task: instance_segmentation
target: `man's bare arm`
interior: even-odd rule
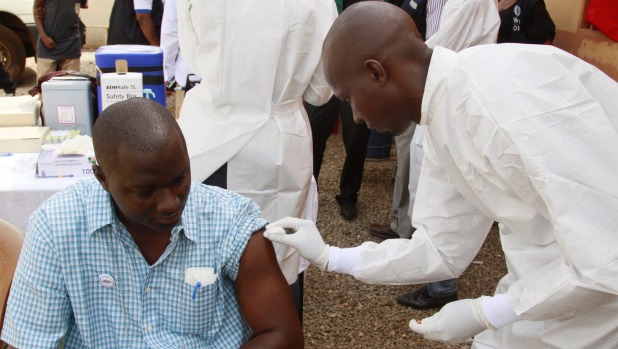
[[[136,13],[136,19],[139,25],[142,32],[148,41],[150,45],[156,46],[160,46],[160,40],[156,30],[156,27],[152,18],[149,13]]]
[[[53,39],[47,35],[43,26],[44,22],[45,14],[46,10],[45,9],[45,0],[35,0],[33,7],[33,13],[36,26],[39,36],[44,46],[49,49],[55,49],[56,45]]]
[[[249,342],[242,346],[243,349],[256,348],[292,348],[296,349],[304,347],[304,341],[303,334],[290,289],[278,265],[272,243],[263,236],[263,229],[252,235],[242,256],[240,262],[239,272],[235,284],[241,311],[252,330],[253,334]]]

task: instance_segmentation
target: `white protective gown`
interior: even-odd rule
[[[307,116],[302,104],[304,99],[310,104],[323,105],[333,94],[324,77],[321,62],[322,43],[337,14],[335,3],[331,0],[270,0],[266,1],[246,0],[178,0],[179,38],[182,53],[190,68],[202,77],[202,83],[190,91],[185,98],[179,120],[180,125],[186,139],[191,162],[192,177],[201,182],[227,162],[227,188],[257,201],[265,219],[272,221],[288,216],[304,218],[306,198],[312,175],[312,152],[311,133]],[[299,256],[292,248],[277,244],[275,248],[281,267],[289,283],[297,280]]]
[[[460,277],[480,249],[494,220],[500,221],[500,234],[508,272],[498,285],[495,293],[507,293],[515,312],[524,319],[493,332],[488,330],[475,337],[474,348],[618,348],[618,338],[618,139],[618,84],[594,67],[552,46],[501,44],[477,46],[457,53],[440,47],[434,49],[423,99],[421,124],[427,125],[424,148],[425,154],[412,223],[417,229],[412,239],[388,240],[380,244],[368,242],[360,246],[360,264],[352,273],[357,279],[367,282],[389,284],[411,284]]]
[[[444,47],[457,52],[467,48],[479,45],[496,43],[500,24],[497,0],[449,0],[443,7],[438,31],[426,41],[427,46],[431,48],[438,46]],[[410,146],[410,175],[408,186],[410,198],[409,215],[412,216],[420,174],[421,166],[424,155],[422,146],[424,140],[425,126],[417,125],[413,134]]]
[[[180,52],[178,33],[177,4],[177,0],[166,0],[164,3],[164,10],[162,19],[161,30],[160,46],[163,51],[164,65],[164,75],[165,81],[171,81],[174,77],[177,83],[183,88],[186,84],[187,76],[191,73],[188,66]]]

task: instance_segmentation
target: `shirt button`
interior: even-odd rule
[[[153,328],[151,327],[153,326],[149,325],[147,327],[147,331],[150,332],[151,332]]]
[[[145,290],[146,293],[150,293],[151,292],[151,288],[149,287],[148,286]]]

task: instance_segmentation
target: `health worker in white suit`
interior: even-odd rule
[[[177,0],[166,0],[164,3],[164,10],[162,20],[160,46],[163,51],[164,67],[164,78],[167,84],[171,81],[176,81],[180,87],[184,88],[187,81],[187,76],[191,74],[189,68],[180,51],[178,35]],[[194,79],[199,80],[199,76]]]
[[[363,2],[349,8],[336,20],[324,43],[324,71],[335,95],[351,103],[357,122],[366,122],[369,127],[400,134],[413,122],[426,126],[423,162],[412,222],[417,229],[411,239],[391,239],[378,244],[369,241],[351,249],[326,246],[313,222],[289,218],[267,225],[266,237],[295,247],[308,260],[323,269],[348,274],[364,282],[387,284],[416,284],[459,277],[480,250],[494,220],[500,222],[500,237],[508,272],[499,282],[494,295],[451,302],[430,318],[410,321],[410,328],[429,339],[455,344],[474,336],[473,349],[587,348],[604,349],[618,348],[618,179],[618,83],[590,64],[553,46],[509,44],[481,45],[457,52],[438,46],[431,49],[420,39],[411,18],[399,8],[378,2]],[[364,37],[364,45],[350,46],[360,37]],[[282,228],[291,228],[296,233],[286,235]]]
[[[266,1],[248,0],[178,0],[179,41],[182,54],[190,69],[202,78],[202,82],[187,93],[180,114],[179,123],[185,137],[191,162],[192,177],[202,182],[215,174],[223,177],[224,187],[255,200],[259,206],[265,220],[274,221],[286,216],[305,217],[307,198],[312,176],[312,147],[309,123],[303,104],[303,99],[314,106],[326,103],[333,94],[324,77],[321,59],[323,41],[337,15],[335,3],[331,0],[270,0]],[[289,285],[298,279],[300,256],[289,246],[274,244],[280,265]]]

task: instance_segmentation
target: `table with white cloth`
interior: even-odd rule
[[[15,226],[25,234],[28,221],[30,216],[38,206],[55,193],[65,188],[78,181],[88,177],[36,178],[36,164],[39,153],[16,153],[10,154],[4,153],[0,153],[0,218],[4,219]]]

